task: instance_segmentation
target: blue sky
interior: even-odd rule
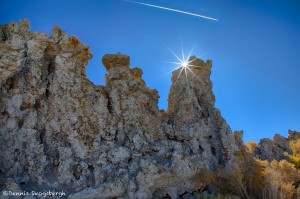
[[[212,78],[216,97],[216,105],[233,130],[245,130],[244,141],[252,140],[256,141],[264,137],[271,137],[276,133],[287,136],[287,129],[300,130],[300,3],[296,0],[228,0],[224,1],[210,0],[139,0],[140,2],[153,4],[217,18],[221,21],[213,21],[192,16],[145,6],[126,2],[121,0],[76,1],[0,0],[0,23],[5,24],[25,18],[31,21],[31,31],[45,32],[50,35],[53,26],[58,25],[70,35],[75,35],[84,43],[90,47],[94,57],[88,64],[87,73],[91,81],[98,85],[104,85],[104,79],[105,69],[102,65],[101,60],[104,54],[120,52],[131,57],[131,66],[143,68],[144,73],[143,77],[149,87],[158,89],[160,95],[159,108],[167,109],[167,100],[171,82],[171,70],[176,66],[162,61],[172,61],[176,60],[167,47],[180,55],[182,42],[184,51],[188,52],[197,41],[196,46],[193,54],[205,60],[209,59],[213,60]]]

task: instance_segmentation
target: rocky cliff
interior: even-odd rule
[[[170,197],[175,198],[184,193],[196,190],[207,185],[197,178],[202,172],[214,170],[217,166],[229,164],[236,145],[232,132],[220,112],[214,105],[215,99],[210,78],[212,61],[205,62],[192,56],[192,72],[187,72],[188,82],[184,74],[179,76],[180,69],[173,72],[172,85],[169,97],[169,103],[167,112],[158,109],[158,92],[147,87],[142,77],[143,71],[138,68],[130,68],[130,57],[117,53],[103,56],[103,64],[108,72],[105,86],[96,86],[86,78],[85,68],[92,55],[88,47],[83,44],[74,36],[69,37],[59,27],[54,27],[50,38],[46,34],[29,32],[29,22],[24,20],[19,23],[12,23],[0,27],[0,162],[0,173],[2,190],[37,191],[58,190],[66,192],[67,197],[71,199],[88,198],[137,198],[141,199]]]

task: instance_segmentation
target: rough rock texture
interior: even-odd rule
[[[234,131],[234,136],[236,147],[239,149],[237,150],[242,150],[247,148],[242,139],[243,139],[244,131],[242,130],[240,131]]]
[[[46,191],[50,190],[65,191],[69,199],[90,198],[160,198],[168,196],[175,199],[181,194],[199,189],[203,184],[195,179],[204,170],[214,170],[216,166],[228,164],[236,147],[235,140],[229,127],[214,104],[215,100],[210,79],[212,61],[205,62],[192,56],[192,73],[187,71],[188,81],[183,73],[178,78],[181,68],[173,72],[173,83],[169,96],[169,105],[167,113],[158,109],[158,92],[148,88],[142,78],[142,70],[137,68],[130,69],[130,57],[121,54],[107,55],[103,56],[103,65],[107,68],[106,86],[96,86],[88,80],[85,74],[85,68],[92,55],[88,47],[84,45],[74,36],[68,37],[59,27],[54,27],[51,37],[41,33],[33,33],[29,31],[29,21],[23,20],[20,24],[14,23],[0,27],[0,171],[2,190]]]
[[[272,161],[273,160],[278,160],[278,161],[286,158],[283,153],[286,152],[290,153],[290,141],[298,139],[300,139],[300,132],[294,131],[289,130],[288,133],[289,134],[288,138],[286,138],[276,133],[272,140],[267,138],[261,139],[257,146],[256,146],[254,150],[253,155],[257,158],[264,160]]]

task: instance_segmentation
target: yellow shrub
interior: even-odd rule
[[[300,140],[291,141],[290,148],[292,153],[290,154],[285,153],[289,160],[280,160],[282,161],[273,160],[272,162],[264,161],[255,158],[251,153],[253,153],[257,145],[253,142],[249,142],[246,148],[236,152],[232,160],[231,165],[226,168],[220,168],[213,179],[210,175],[207,178],[209,183],[212,178],[217,188],[217,192],[224,194],[231,194],[247,199],[300,199],[300,194]]]
[[[253,153],[257,145],[255,142],[249,141],[247,145],[247,147],[250,153]]]
[[[263,177],[264,170],[267,163],[263,161],[258,160],[251,155],[247,150],[243,149],[235,153],[235,158],[232,163],[232,167],[230,170],[220,169],[217,175],[217,186],[220,192],[225,193],[229,193],[237,195],[241,198],[261,198],[261,191],[265,186],[265,182]]]
[[[284,153],[288,158],[295,166],[298,169],[300,169],[300,139],[296,139],[298,140],[294,140],[290,142],[290,148],[292,152],[292,154]]]
[[[292,164],[285,160],[281,160],[280,162],[273,160],[270,164],[268,168],[266,170],[264,174],[267,184],[263,192],[267,199],[268,198],[280,199],[283,198],[290,199],[299,197],[296,187],[300,186],[299,185],[300,175],[299,170],[296,169],[294,164]]]

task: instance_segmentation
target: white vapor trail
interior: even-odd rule
[[[219,19],[214,18],[202,15],[192,13],[184,11],[174,9],[160,6],[150,4],[139,2],[128,0],[124,0],[124,1],[137,4],[153,7],[162,9],[176,12],[190,15],[198,17],[207,19],[217,21],[219,21]]]

